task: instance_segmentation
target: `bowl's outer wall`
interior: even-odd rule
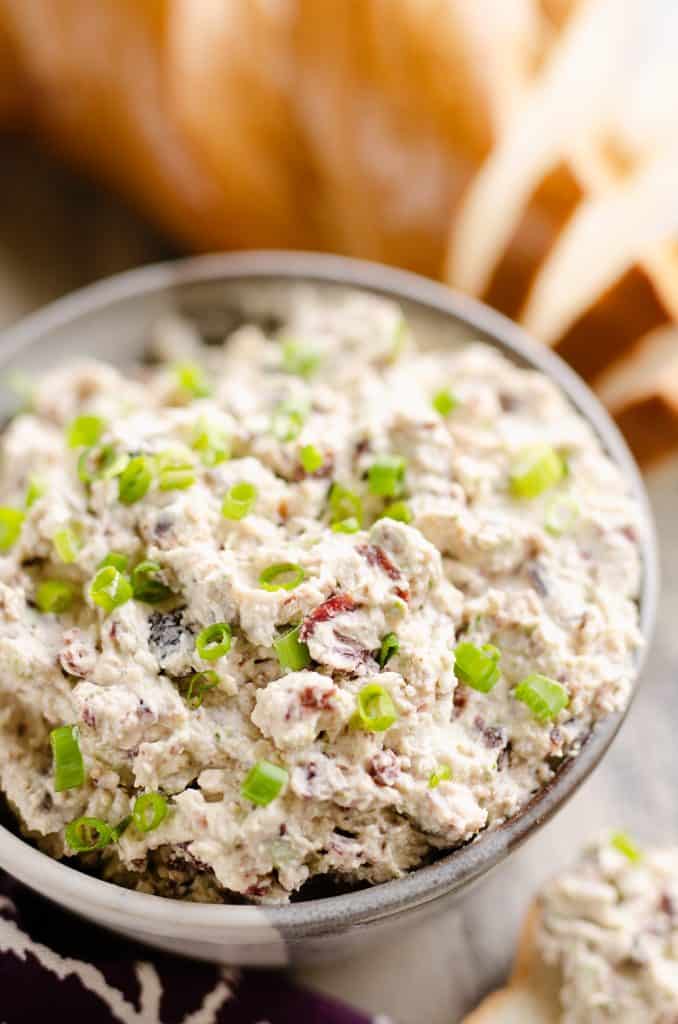
[[[34,315],[0,337],[0,371],[42,371],[84,354],[122,364],[135,362],[143,352],[154,324],[165,315],[180,311],[195,320],[208,339],[217,341],[241,321],[284,316],[291,285],[312,286],[328,292],[361,287],[399,300],[414,331],[421,330],[437,344],[454,344],[468,339],[468,332],[498,347],[518,363],[537,368],[554,378],[593,426],[606,449],[622,469],[644,510],[645,528],[643,538],[644,575],[640,622],[647,643],[653,626],[657,594],[657,559],[653,526],[642,481],[626,445],[604,409],[580,379],[555,354],[529,340],[514,324],[481,304],[411,274],[344,258],[292,253],[255,253],[209,256],[132,271],[78,292]],[[123,890],[49,859],[0,827],[0,864],[30,886],[94,921],[161,948],[229,963],[278,964],[340,957],[392,930],[447,907],[539,827],[568,799],[599,761],[624,718],[615,715],[597,729],[580,754],[518,817],[472,844],[400,880],[345,895],[278,908],[188,905]],[[0,392],[0,414],[13,412],[11,393]]]

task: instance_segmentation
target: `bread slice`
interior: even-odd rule
[[[533,904],[526,916],[513,969],[507,986],[489,995],[471,1014],[464,1018],[462,1024],[560,1024],[560,1007],[559,1000],[560,980],[558,970],[545,964],[538,951],[536,939],[539,917],[538,907]]]
[[[617,83],[620,87],[627,72],[625,55],[642,18],[642,0],[629,0],[620,18],[618,0],[588,0],[568,19],[546,65],[472,183],[451,230],[447,269],[449,283],[478,296],[485,294],[494,271],[518,228],[523,212],[542,181],[567,159],[575,146],[600,136],[609,118],[608,103]]]

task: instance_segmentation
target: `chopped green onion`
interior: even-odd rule
[[[130,825],[133,819],[132,814],[126,816],[112,829],[111,842],[117,843]]]
[[[280,402],[274,411],[271,424],[272,431],[277,440],[283,443],[295,440],[299,435],[308,415],[308,406],[292,400]]]
[[[500,670],[499,666],[500,652],[496,647],[490,644],[480,647],[468,642],[463,642],[454,650],[455,662],[454,670],[457,677],[462,683],[480,692],[486,693],[492,690],[500,678]]]
[[[281,668],[299,671],[307,667],[311,662],[308,646],[303,642],[299,640],[299,634],[302,627],[298,624],[277,639],[273,645],[277,655]]]
[[[546,508],[544,525],[546,530],[554,536],[558,536],[571,530],[579,516],[579,504],[572,495],[556,495],[549,502]]]
[[[192,448],[200,453],[201,460],[205,466],[214,467],[230,458],[230,442],[226,432],[211,424],[203,418],[197,424],[194,431],[192,443]]]
[[[230,650],[232,639],[231,627],[228,623],[220,622],[206,627],[197,635],[195,647],[198,655],[205,660],[214,661],[226,655]]]
[[[332,525],[350,520],[356,520],[360,528],[363,522],[363,507],[361,497],[355,492],[350,490],[343,485],[335,482],[331,487],[329,493],[329,508]]]
[[[215,671],[207,670],[208,671],[199,672],[190,677],[186,697],[187,704],[194,710],[198,708],[202,705],[205,693],[219,685],[220,680]]]
[[[392,340],[392,347],[389,356],[389,362],[395,362],[400,356],[404,349],[408,334],[408,324],[404,317],[400,317],[394,329]]]
[[[44,481],[34,475],[30,476],[25,498],[25,506],[28,510],[38,499],[44,495],[46,488]]]
[[[210,390],[204,370],[200,365],[190,361],[183,361],[175,364],[173,368],[178,387],[186,394],[195,398],[201,398],[206,397],[210,394]]]
[[[304,580],[306,575],[302,567],[295,563],[277,563],[266,568],[259,577],[259,583],[262,588],[268,591],[291,590],[295,588]]]
[[[57,554],[62,562],[68,564],[75,562],[77,558],[80,548],[80,540],[75,530],[69,527],[65,527],[55,532],[52,539]]]
[[[78,476],[83,483],[89,484],[96,480],[105,479],[111,479],[122,474],[130,461],[128,453],[118,452],[112,444],[104,445],[91,447],[84,450],[79,457],[77,467]]]
[[[118,552],[112,551],[100,562],[97,568],[102,569],[111,566],[118,570],[120,573],[124,573],[127,568],[129,560],[128,556]]]
[[[348,517],[347,519],[341,520],[332,524],[331,528],[334,532],[350,534],[358,532],[361,528],[358,519],[354,517]]]
[[[166,798],[157,792],[149,792],[138,797],[135,802],[132,814],[135,826],[138,831],[145,833],[155,830],[165,819],[168,813],[168,804]]]
[[[312,474],[318,471],[323,465],[324,461],[324,457],[317,447],[309,444],[303,447],[300,452],[300,461],[302,466],[306,473]]]
[[[449,781],[452,777],[452,772],[449,765],[442,765],[430,774],[428,784],[429,788],[432,789],[437,788],[442,781]]]
[[[370,492],[375,495],[386,497],[396,497],[401,494],[404,488],[406,460],[400,456],[384,455],[373,462],[368,470],[368,483]]]
[[[287,338],[283,344],[282,349],[282,365],[285,372],[304,377],[308,377],[314,373],[320,363],[320,356],[317,350],[305,342],[292,338]]]
[[[132,598],[133,590],[130,581],[113,566],[110,565],[98,570],[90,586],[89,593],[91,600],[108,614]]]
[[[533,499],[559,482],[564,477],[564,463],[559,454],[548,444],[543,443],[530,446],[522,450],[515,461],[510,474],[510,490],[512,495],[517,498]]]
[[[252,511],[258,496],[258,489],[254,484],[244,481],[235,484],[230,488],[224,497],[222,504],[222,514],[224,518],[235,520],[241,520]]]
[[[16,411],[27,411],[31,409],[33,405],[35,389],[34,381],[30,374],[20,369],[16,369],[5,374],[2,379],[5,385],[19,401],[19,409]]]
[[[144,560],[135,567],[131,575],[131,583],[134,598],[148,604],[156,604],[166,600],[172,595],[173,591],[158,578],[158,574],[162,572],[162,568],[159,563],[149,560]]]
[[[120,502],[127,505],[135,503],[144,497],[150,488],[153,477],[150,459],[142,454],[132,458],[120,476],[118,483],[118,497]]]
[[[517,685],[513,692],[514,697],[526,705],[540,722],[544,722],[554,719],[569,703],[569,697],[566,689],[561,684],[542,675],[536,673],[528,676]]]
[[[384,668],[390,658],[398,652],[399,648],[399,640],[395,633],[390,632],[383,637],[378,657],[379,665]]]
[[[73,448],[82,447],[89,447],[95,445],[100,439],[106,427],[106,422],[101,417],[94,415],[80,415],[71,422],[67,430],[67,441],[69,446]]]
[[[633,863],[637,863],[641,861],[643,856],[641,850],[631,838],[625,833],[618,832],[611,836],[610,843],[616,850],[624,855],[627,859]]]
[[[47,613],[59,614],[68,610],[73,602],[75,592],[72,584],[66,581],[56,580],[46,580],[39,584],[36,591],[36,604],[40,611]]]
[[[0,552],[6,552],[12,547],[19,537],[25,517],[24,512],[18,509],[8,506],[0,506]]]
[[[113,829],[101,819],[94,817],[80,817],[72,822],[66,827],[65,834],[67,843],[74,852],[91,852],[106,847],[113,839]]]
[[[284,768],[265,760],[260,760],[249,771],[241,786],[241,796],[245,799],[260,806],[265,806],[271,803],[280,793],[288,781],[288,773]]]
[[[398,717],[396,709],[390,694],[381,684],[372,683],[362,687],[357,696],[357,709],[352,721],[353,726],[371,732],[382,732],[387,730],[396,722]]]
[[[380,518],[388,518],[408,524],[412,522],[413,516],[412,512],[407,502],[403,500],[398,500],[387,505]]]
[[[184,453],[170,450],[166,452],[160,453],[156,456],[156,464],[158,472],[158,487],[164,491],[189,488],[196,482],[195,467]]]
[[[50,735],[50,743],[52,748],[54,764],[54,788],[56,792],[63,792],[67,790],[81,787],[85,780],[85,773],[84,764],[76,730],[73,726],[62,726],[51,730]]]
[[[448,389],[440,389],[434,396],[432,400],[432,406],[442,417],[446,417],[458,406],[459,401],[453,393]]]

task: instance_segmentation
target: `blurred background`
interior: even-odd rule
[[[279,247],[333,251],[412,268],[488,301],[563,355],[600,392],[645,469],[660,532],[665,586],[658,635],[640,696],[606,763],[560,817],[452,916],[352,964],[303,972],[305,980],[402,1023],[453,1021],[506,972],[526,894],[575,852],[580,840],[605,826],[626,827],[647,842],[676,837],[674,712],[678,598],[676,527],[678,405],[678,6],[671,0],[144,0],[0,0],[0,327],[61,294],[116,271],[197,250]]]

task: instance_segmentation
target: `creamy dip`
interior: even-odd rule
[[[560,967],[563,979],[561,995],[563,1024],[603,1024],[614,1021],[623,1024],[674,1024],[678,1019],[678,847],[640,851],[623,835],[592,845],[572,869],[561,874],[544,889],[541,898],[541,929],[539,941],[545,960]]]
[[[286,324],[268,334],[257,325],[242,326],[221,346],[202,346],[189,325],[175,320],[158,326],[154,339],[161,362],[128,375],[91,360],[50,372],[36,386],[31,411],[14,418],[2,437],[0,565],[0,785],[26,833],[56,857],[79,855],[85,865],[126,885],[187,899],[285,901],[316,875],[351,884],[390,880],[513,816],[579,747],[597,720],[626,706],[638,647],[639,508],[590,428],[544,375],[520,368],[473,338],[448,348],[420,348],[395,304],[359,293],[328,300],[303,292],[292,297]],[[86,824],[64,831],[82,816],[104,822],[99,831]],[[144,815],[132,816],[139,796],[150,793]],[[207,646],[201,631],[224,623]]]

